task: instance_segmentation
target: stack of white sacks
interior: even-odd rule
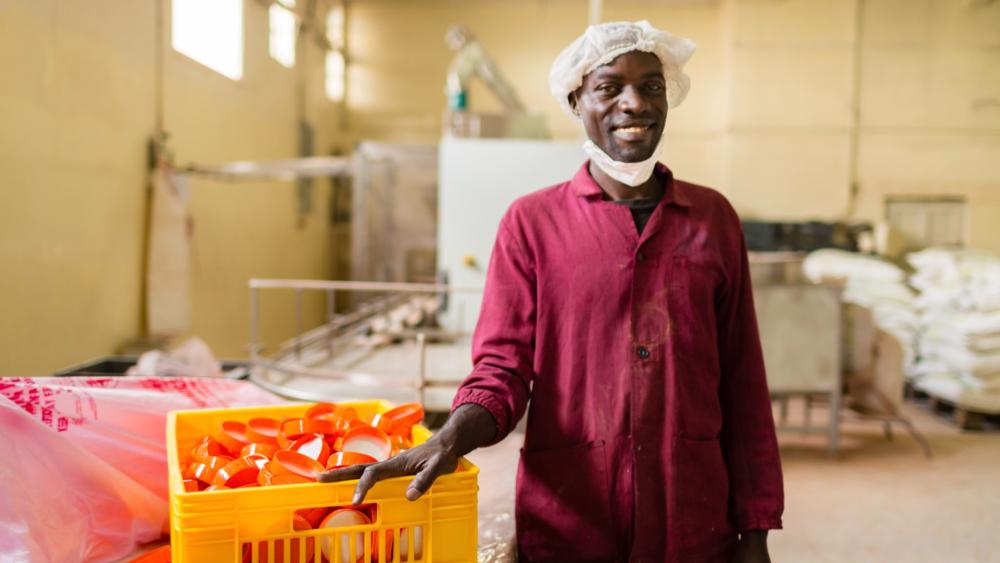
[[[822,249],[809,254],[803,262],[803,271],[808,279],[816,283],[832,280],[839,280],[844,284],[843,301],[869,309],[877,327],[894,336],[903,348],[905,373],[911,374],[916,364],[920,323],[916,304],[917,296],[906,284],[906,273],[898,266],[880,258],[834,249]]]
[[[907,260],[915,270],[910,282],[920,293],[916,300],[921,324],[920,359],[913,372],[916,387],[934,396],[951,400],[970,408],[981,407],[983,411],[994,412],[1000,409],[1000,256],[985,251],[932,249],[909,254]]]

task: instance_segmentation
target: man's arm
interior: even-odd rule
[[[360,479],[353,500],[354,504],[360,504],[371,487],[379,480],[406,475],[416,475],[406,493],[408,499],[415,500],[425,493],[440,475],[454,471],[460,457],[479,447],[498,442],[512,430],[526,409],[533,370],[535,315],[535,283],[534,270],[518,238],[507,225],[507,216],[501,223],[491,257],[480,315],[473,341],[473,371],[462,384],[455,398],[451,415],[445,425],[425,443],[384,462],[329,471],[320,475],[320,482]]]
[[[741,540],[737,553],[750,558],[736,558],[735,561],[767,561],[766,530],[781,528],[781,516],[783,509],[783,485],[780,460],[753,301],[748,259],[742,234],[735,212],[731,212],[733,235],[730,242],[729,254],[732,259],[727,283],[720,293],[717,306],[720,362],[721,368],[720,399],[723,415],[721,442],[730,478],[730,505]]]

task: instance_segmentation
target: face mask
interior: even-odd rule
[[[589,139],[584,143],[583,148],[588,157],[603,171],[615,180],[632,187],[638,186],[644,183],[652,176],[662,144],[662,137],[656,148],[648,159],[638,162],[620,162],[613,159],[609,156]]]

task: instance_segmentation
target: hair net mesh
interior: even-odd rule
[[[567,97],[582,84],[584,77],[599,66],[609,63],[622,54],[632,51],[648,52],[657,56],[663,65],[668,106],[673,109],[685,99],[690,87],[690,79],[683,71],[683,67],[694,53],[696,46],[692,41],[654,28],[647,20],[635,22],[614,22],[592,25],[556,58],[550,72],[550,90],[567,113],[574,115]]]

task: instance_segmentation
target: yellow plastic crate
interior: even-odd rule
[[[306,508],[350,506],[357,480],[334,483],[313,483],[204,492],[184,492],[181,461],[200,436],[214,433],[225,419],[246,422],[259,416],[281,419],[303,417],[310,404],[250,408],[178,411],[168,414],[167,436],[172,558],[173,563],[275,563],[372,562],[417,563],[471,562],[476,560],[478,468],[463,458],[457,471],[440,477],[426,494],[416,501],[406,501],[405,490],[413,477],[388,479],[375,485],[366,497],[365,504],[377,506],[377,519],[369,525],[295,532],[292,528],[293,512]],[[355,408],[361,418],[369,418],[394,406],[384,401],[338,403]],[[424,443],[432,434],[424,426],[414,426],[412,438],[415,444]],[[319,542],[326,542],[334,551],[329,561],[323,555]],[[313,541],[315,548],[308,560],[304,542]],[[380,538],[374,551],[362,547],[372,545],[372,538]],[[392,539],[391,553],[386,553],[387,537]],[[357,546],[359,534],[363,535],[363,544]],[[415,547],[422,547],[422,553],[415,553]]]

